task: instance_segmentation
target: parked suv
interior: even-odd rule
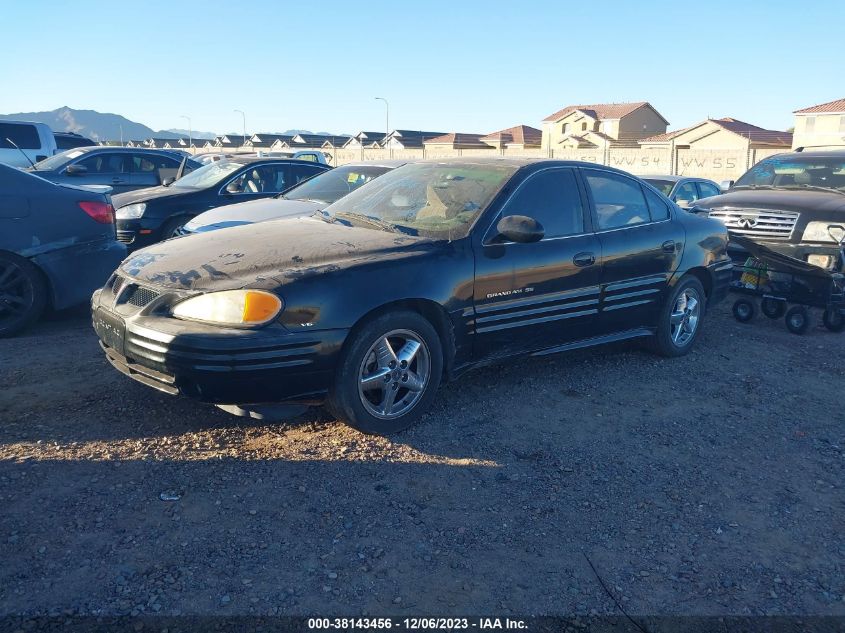
[[[693,210],[723,221],[730,232],[745,236],[778,252],[826,269],[843,271],[843,267],[837,243],[842,233],[841,227],[845,222],[845,150],[830,151],[799,151],[775,155],[758,163],[747,172],[724,194],[699,200]],[[732,245],[730,249],[734,261],[744,260],[747,254],[740,246]]]

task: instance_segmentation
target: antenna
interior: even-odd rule
[[[23,154],[34,170],[38,170],[35,165],[26,153],[15,143],[11,139],[7,137],[5,140],[9,143],[15,148]]]

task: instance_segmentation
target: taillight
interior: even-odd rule
[[[82,201],[77,203],[81,209],[94,220],[103,224],[110,224],[114,223],[114,210],[111,204],[102,202]]]

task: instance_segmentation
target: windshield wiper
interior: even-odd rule
[[[825,187],[817,185],[805,184],[794,184],[796,185],[785,186],[782,188],[787,189],[806,189],[815,191],[832,192],[837,193],[841,195],[845,195],[845,191],[840,190],[832,187]]]
[[[357,213],[342,211],[338,211],[334,215],[338,217],[360,221],[372,225],[389,232],[398,232],[396,225],[378,218]]]

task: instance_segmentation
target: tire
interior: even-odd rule
[[[706,297],[703,286],[697,278],[690,274],[681,278],[662,307],[657,326],[657,331],[651,341],[651,349],[657,354],[668,357],[677,357],[687,354],[692,348],[699,335],[706,310]],[[691,299],[696,302],[691,306]]]
[[[764,297],[761,302],[761,310],[764,315],[769,318],[775,320],[783,317],[786,311],[786,302],[768,297]]]
[[[48,288],[44,276],[36,266],[26,259],[10,253],[0,253],[0,338],[13,335],[37,322],[44,310],[47,303]]]
[[[734,303],[732,309],[733,316],[738,322],[743,323],[749,322],[754,318],[756,311],[755,303],[752,300],[744,299],[737,299]]]
[[[405,310],[389,312],[378,316],[352,332],[339,361],[327,402],[329,410],[352,427],[369,434],[387,435],[401,431],[412,425],[430,406],[440,382],[443,369],[443,352],[439,336],[430,322],[417,313]],[[403,365],[403,355],[411,357],[408,365]],[[407,388],[405,384],[414,384],[416,388]],[[388,346],[383,345],[386,338]]]
[[[164,240],[179,236],[180,234],[180,229],[192,218],[185,216],[178,216],[167,221],[163,226],[159,233],[160,240]]]
[[[800,335],[805,333],[809,327],[810,323],[809,312],[804,306],[794,306],[785,313],[785,321],[787,329],[794,334]]]
[[[845,316],[840,309],[832,308],[827,308],[823,313],[823,324],[831,332],[839,333],[845,329]]]

